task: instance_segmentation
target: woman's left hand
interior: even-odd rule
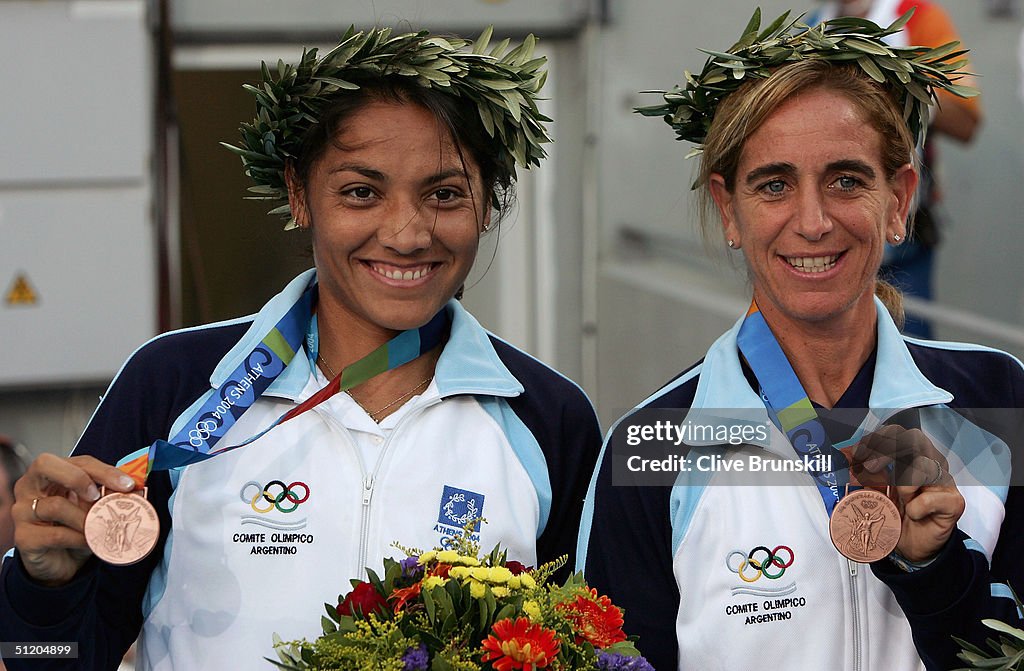
[[[965,509],[965,502],[949,472],[947,461],[920,429],[907,429],[893,423],[869,435],[854,447],[851,462],[851,473],[861,484],[876,487],[892,486],[896,493],[896,502],[902,515],[902,533],[895,551],[909,562],[927,561],[937,555],[950,537]]]

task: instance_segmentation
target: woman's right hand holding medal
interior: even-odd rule
[[[136,488],[135,482],[122,471],[90,456],[63,458],[50,454],[43,454],[36,459],[15,485],[15,502],[11,510],[15,525],[15,544],[24,566],[30,577],[43,585],[56,586],[69,582],[92,555],[83,532],[87,512],[100,497],[100,486],[119,492],[129,492]]]
[[[902,533],[895,552],[911,562],[922,562],[932,559],[947,542],[965,509],[965,502],[949,472],[948,462],[919,428],[907,429],[897,424],[890,424],[867,436],[854,448],[851,469],[854,476],[862,485],[880,487],[892,485],[896,495],[895,499],[902,517]]]

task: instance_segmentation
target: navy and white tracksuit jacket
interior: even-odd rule
[[[511,557],[530,565],[573,553],[584,495],[600,446],[600,429],[592,406],[579,387],[531,357],[486,332],[456,301],[448,303],[452,329],[428,390],[405,405],[373,458],[368,460],[340,415],[352,402],[342,394],[277,427],[248,446],[178,470],[150,475],[149,494],[162,519],[161,542],[151,556],[133,567],[110,567],[93,559],[70,584],[53,590],[29,580],[16,554],[5,561],[0,582],[0,641],[78,641],[79,660],[28,663],[25,668],[114,669],[142,626],[139,669],[249,669],[267,666],[274,632],[286,640],[319,635],[323,604],[350,590],[350,578],[365,578],[365,567],[381,571],[383,558],[404,556],[391,543],[428,550],[460,532],[467,519],[483,517],[478,540],[486,550],[501,542]],[[255,316],[167,334],[152,340],[132,355],[113,382],[74,451],[114,463],[124,455],[175,433],[316,278],[311,270],[296,279]],[[228,430],[224,445],[238,444],[317,391],[320,386],[307,356],[296,356],[256,403]]]
[[[980,625],[981,618],[994,617],[1016,623],[1020,618],[1006,582],[1023,594],[1024,511],[1019,487],[1008,487],[1011,472],[1021,472],[1021,409],[1024,405],[1024,371],[1019,361],[1004,353],[976,346],[905,339],[877,300],[878,347],[836,407],[870,408],[862,430],[901,409],[914,408],[921,428],[946,455],[967,507],[954,536],[933,563],[913,572],[904,572],[887,558],[867,566],[844,559],[830,542],[828,514],[809,474],[798,474],[804,486],[726,485],[730,476],[721,472],[679,474],[674,486],[613,486],[610,432],[585,505],[577,558],[590,583],[625,609],[626,631],[640,636],[638,648],[658,670],[772,669],[882,671],[960,667],[951,634],[981,643],[993,633]],[[742,319],[710,348],[704,359],[659,390],[636,409],[685,408],[688,422],[713,409],[764,410],[755,380],[740,360],[736,339]],[[791,445],[765,414],[771,437],[762,443],[720,448],[728,460],[754,455],[782,459],[795,457]],[[768,564],[767,577],[753,567],[758,561]]]

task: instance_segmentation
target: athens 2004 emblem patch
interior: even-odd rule
[[[485,495],[451,486],[445,485],[440,499],[437,520],[434,530],[442,535],[442,545],[446,538],[461,535],[468,524],[473,523],[472,531],[479,532],[480,528],[480,520],[483,515]],[[476,533],[473,533],[474,540],[479,540]]]

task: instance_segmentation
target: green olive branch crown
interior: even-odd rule
[[[473,42],[461,38],[432,36],[426,31],[394,35],[389,28],[356,31],[353,25],[330,52],[319,59],[317,48],[305,50],[295,66],[279,60],[275,72],[262,62],[262,86],[242,85],[255,97],[257,113],[254,121],[240,125],[242,140],[238,146],[220,143],[241,158],[245,173],[256,183],[247,198],[283,203],[268,213],[288,218],[287,228],[293,228],[284,173],[288,161],[296,159],[305,136],[319,121],[324,110],[343,92],[360,88],[350,80],[368,76],[405,76],[418,85],[464,98],[476,107],[485,130],[501,147],[497,158],[500,168],[514,180],[516,163],[527,170],[547,155],[542,145],[551,141],[543,123],[552,121],[537,108],[538,93],[547,78],[546,57],[533,57],[536,40],[531,34],[513,48],[507,38],[488,51],[493,27],[489,27]]]
[[[954,83],[968,73],[962,70],[969,63],[956,41],[934,48],[917,46],[891,47],[882,38],[901,31],[913,14],[913,8],[885,29],[866,19],[851,17],[837,18],[812,27],[801,22],[803,15],[790,22],[788,11],[761,31],[761,11],[757,8],[738,41],[726,53],[700,49],[709,56],[699,76],[684,71],[685,85],[677,85],[669,91],[643,91],[663,95],[663,104],[634,108],[635,112],[645,116],[660,116],[675,129],[678,140],[685,140],[698,145],[687,157],[699,155],[719,103],[751,78],[767,78],[773,69],[790,62],[808,59],[820,59],[838,63],[855,62],[872,79],[897,91],[903,106],[903,116],[919,146],[923,142],[929,121],[929,105],[937,101],[935,90],[941,89],[963,98],[977,96],[977,89]]]

